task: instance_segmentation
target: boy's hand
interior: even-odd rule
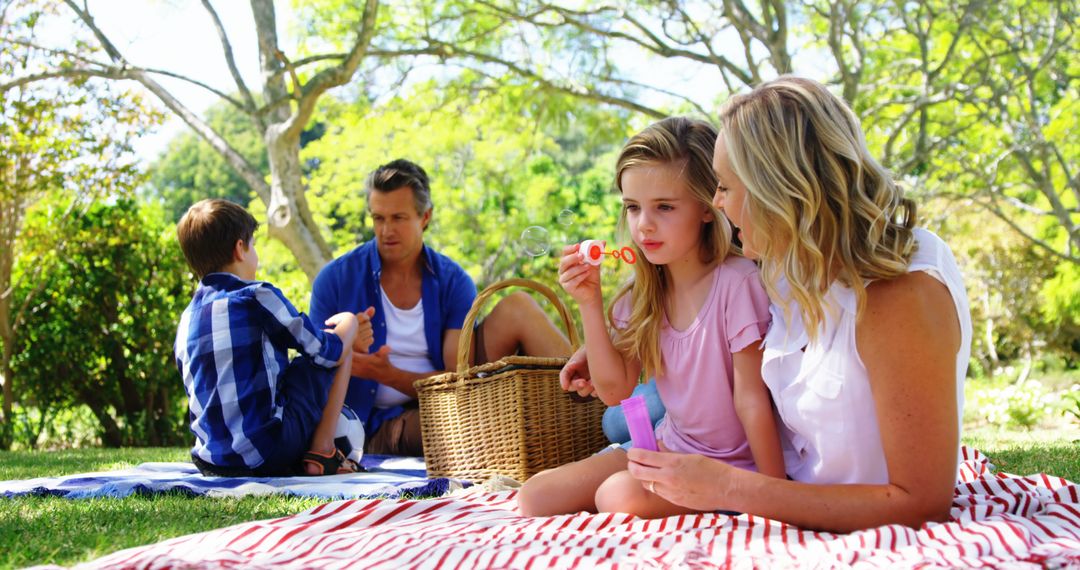
[[[566,292],[578,302],[579,306],[593,305],[602,302],[602,295],[600,285],[600,268],[586,263],[579,252],[579,244],[572,244],[564,247],[559,267],[559,281]]]
[[[375,307],[370,307],[365,310],[355,315],[358,325],[358,331],[352,345],[352,351],[361,354],[367,354],[370,347],[374,343],[373,329],[371,319],[375,313]]]
[[[342,312],[334,315],[325,321],[326,326],[334,327],[330,331],[337,335],[341,340],[344,346],[351,347],[357,335],[358,327],[356,316],[350,312]],[[342,359],[339,364],[343,361],[348,352],[350,355],[352,351],[343,350]]]

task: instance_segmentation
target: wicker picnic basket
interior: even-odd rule
[[[456,372],[450,372],[417,381],[421,426],[428,477],[451,477],[479,482],[499,473],[522,482],[540,471],[584,458],[602,448],[607,442],[600,425],[605,405],[595,398],[584,402],[576,401],[559,386],[559,373],[567,359],[514,356],[469,368],[467,362],[476,316],[485,303],[495,292],[511,286],[526,287],[543,294],[558,310],[574,350],[580,347],[578,335],[565,306],[549,287],[528,279],[508,279],[489,286],[478,295],[465,320],[459,342]]]

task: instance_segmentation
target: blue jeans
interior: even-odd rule
[[[603,432],[612,443],[619,444],[628,444],[631,439],[625,418],[619,406],[611,406],[605,412],[602,419]],[[650,379],[647,383],[636,386],[631,395],[644,397],[651,421],[654,427],[665,416],[665,408],[659,396],[654,379]]]

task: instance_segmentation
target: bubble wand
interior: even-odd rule
[[[633,265],[636,261],[636,255],[631,247],[626,246],[618,250],[604,251],[607,242],[600,240],[584,240],[580,245],[578,250],[583,260],[587,263],[595,266],[599,266],[603,260],[603,256],[608,255]]]

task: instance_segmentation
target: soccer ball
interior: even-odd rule
[[[335,445],[349,459],[355,462],[358,467],[362,459],[365,440],[365,429],[362,421],[354,411],[347,406],[343,406],[337,425],[335,435]]]

